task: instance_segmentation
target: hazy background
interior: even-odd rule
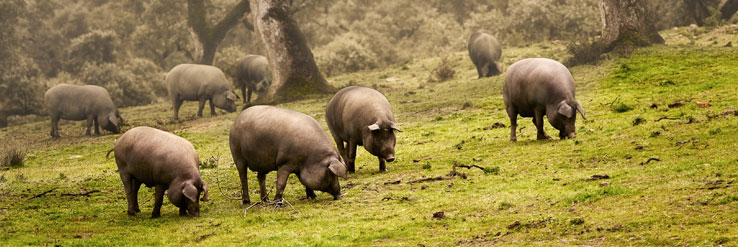
[[[3,0],[0,6],[3,10],[0,23],[3,28],[0,37],[0,104],[0,115],[43,114],[40,98],[46,89],[59,83],[94,84],[107,88],[119,107],[147,104],[163,100],[167,92],[162,85],[164,73],[177,64],[192,62],[193,42],[188,30],[186,2],[181,0],[134,1],[130,0]],[[504,46],[519,46],[535,42],[554,40],[570,42],[591,39],[599,34],[601,26],[598,0],[472,0],[458,1],[436,0],[383,0],[363,1],[341,0],[307,0],[292,2],[293,15],[312,49],[321,72],[327,76],[407,62],[417,59],[465,50],[468,37],[477,30],[487,30],[496,35]],[[230,67],[238,58],[250,53],[263,54],[263,47],[253,31],[251,15],[247,14],[241,23],[231,30],[218,49],[214,64],[229,74],[233,73]],[[670,0],[649,0],[658,29],[663,29],[695,23],[695,19],[686,1]],[[232,0],[213,0],[206,3],[211,24],[220,19],[238,1]],[[704,0],[712,14],[721,0]],[[705,25],[716,25],[719,18],[707,17]]]

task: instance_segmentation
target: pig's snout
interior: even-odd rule
[[[334,196],[333,194],[334,200],[337,200],[341,198],[342,196],[343,198],[343,194],[335,194]]]
[[[395,158],[394,154],[391,154],[389,155],[384,159],[388,162],[392,162],[396,159]]]

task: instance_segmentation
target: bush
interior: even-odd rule
[[[572,56],[563,63],[569,67],[584,64],[597,64],[601,58],[603,53],[605,53],[605,48],[601,42],[594,41],[588,40],[583,41],[571,41],[567,43],[566,48]]]
[[[86,63],[80,72],[79,78],[86,84],[97,85],[106,88],[110,94],[117,107],[123,107],[150,104],[159,100],[159,96],[166,95],[166,90],[163,85],[164,76],[158,70],[154,64],[147,60],[143,59],[133,59],[131,62],[123,66],[111,63],[106,63],[98,65]]]
[[[116,33],[112,31],[95,30],[73,39],[69,48],[68,58],[65,69],[73,74],[77,74],[83,69],[84,65],[89,63],[94,65],[106,63],[114,63],[116,60],[119,43]]]
[[[447,57],[443,57],[437,67],[432,70],[431,73],[431,79],[437,82],[442,82],[453,78],[455,74],[456,71],[454,69],[455,66],[451,60]]]
[[[0,168],[5,169],[21,167],[23,166],[25,161],[26,155],[26,151],[18,148],[12,148],[5,153],[4,153],[0,164]]]
[[[355,36],[350,33],[342,36],[329,43],[316,54],[318,66],[325,75],[330,76],[348,72],[354,72],[367,69],[375,69],[378,65],[377,58],[377,54],[370,49],[368,49],[357,41]]]

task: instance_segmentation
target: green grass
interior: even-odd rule
[[[667,44],[637,50],[631,57],[606,61],[597,66],[579,66],[571,69],[577,84],[577,99],[583,104],[588,120],[578,120],[576,140],[535,141],[536,133],[530,119],[520,120],[518,143],[509,143],[509,126],[501,95],[502,76],[476,80],[476,71],[464,52],[447,55],[455,64],[456,77],[444,82],[428,82],[439,58],[426,59],[373,71],[359,72],[328,78],[335,87],[353,84],[375,87],[389,97],[401,129],[397,142],[397,162],[387,164],[388,172],[379,174],[376,160],[360,147],[356,172],[343,182],[345,197],[336,201],[319,192],[317,201],[301,201],[304,191],[295,176],[290,177],[284,197],[296,208],[253,207],[245,214],[238,201],[227,199],[238,196],[240,187],[227,142],[229,128],[237,113],[194,119],[196,102],[185,103],[181,114],[186,120],[172,123],[168,103],[120,109],[130,127],[146,125],[168,130],[191,141],[209,168],[201,171],[209,186],[213,201],[202,204],[201,218],[178,217],[176,208],[165,199],[161,219],[149,219],[153,204],[153,189],[143,189],[139,197],[142,213],[135,217],[126,216],[126,202],[114,162],[104,158],[118,136],[84,137],[83,123],[62,121],[59,139],[50,139],[48,120],[0,129],[0,151],[21,145],[28,153],[23,167],[0,171],[0,242],[4,245],[45,245],[80,246],[157,245],[350,246],[551,245],[738,245],[738,200],[735,181],[738,176],[738,116],[721,114],[738,106],[738,51],[700,41],[711,38],[738,43],[735,26],[705,32],[688,43],[678,38],[686,29],[666,31]],[[503,54],[504,69],[521,58],[542,56],[562,60],[568,56],[561,42],[523,47],[506,47]],[[279,106],[313,115],[324,126],[324,108],[331,95],[321,95]],[[448,175],[455,160],[462,164],[477,164],[487,169],[456,169],[469,177],[409,184],[412,179]],[[256,178],[251,172],[249,177],[252,199],[258,192]],[[625,104],[633,109],[620,112],[613,110],[613,102]],[[609,179],[587,181],[594,174],[609,175]],[[274,189],[275,173],[268,174],[268,187]],[[483,130],[499,121],[508,127]],[[711,107],[698,107],[695,101],[710,102]],[[557,132],[546,123],[546,129],[553,137]],[[682,107],[667,107],[674,102],[683,102]],[[444,218],[433,218],[435,212],[444,212]],[[413,159],[434,157],[417,163]],[[384,184],[399,179],[400,184]]]

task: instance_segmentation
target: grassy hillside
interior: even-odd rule
[[[479,79],[465,53],[450,54],[457,76],[447,82],[429,82],[428,76],[440,59],[421,60],[380,70],[342,75],[329,79],[334,86],[359,85],[377,88],[389,98],[402,131],[398,136],[396,163],[388,163],[387,173],[378,173],[377,161],[360,147],[356,174],[341,182],[346,196],[336,201],[319,192],[317,200],[299,200],[305,193],[295,176],[291,176],[284,196],[295,208],[254,207],[245,212],[237,200],[240,188],[227,141],[230,126],[237,113],[194,119],[196,102],[187,102],[183,108],[184,121],[172,122],[168,103],[120,109],[131,127],[146,125],[168,130],[191,141],[203,159],[218,159],[217,167],[200,170],[210,187],[211,202],[203,203],[200,218],[178,217],[176,208],[165,199],[161,219],[150,219],[153,189],[143,188],[140,197],[141,213],[135,217],[126,216],[126,201],[114,161],[104,159],[118,134],[85,138],[83,123],[63,121],[60,129],[61,139],[50,139],[48,121],[0,129],[0,148],[22,147],[29,153],[24,167],[0,171],[0,244],[5,245],[55,245],[68,246],[167,245],[364,246],[528,245],[738,245],[738,184],[738,123],[735,108],[738,104],[738,52],[732,47],[722,47],[729,41],[738,45],[738,27],[730,26],[711,31],[680,29],[663,32],[668,44],[636,50],[629,58],[609,60],[597,66],[578,66],[571,69],[577,84],[577,99],[584,105],[588,121],[578,120],[576,140],[535,141],[535,128],[529,119],[520,120],[518,143],[509,143],[509,128],[484,128],[499,123],[509,126],[501,95],[502,77]],[[567,56],[562,44],[555,42],[524,47],[506,47],[503,52],[504,68],[521,58],[543,56],[561,60]],[[327,94],[279,106],[313,115],[325,128],[324,107],[330,98]],[[408,183],[417,179],[448,175],[454,163],[479,165],[486,170],[456,168],[467,176],[437,181]],[[252,172],[249,177],[252,199],[258,192],[256,178]],[[275,172],[267,177],[268,188],[274,190]],[[556,131],[546,122],[547,131],[555,137]],[[594,179],[595,175],[606,175],[606,179]],[[412,160],[431,157],[418,163]]]

